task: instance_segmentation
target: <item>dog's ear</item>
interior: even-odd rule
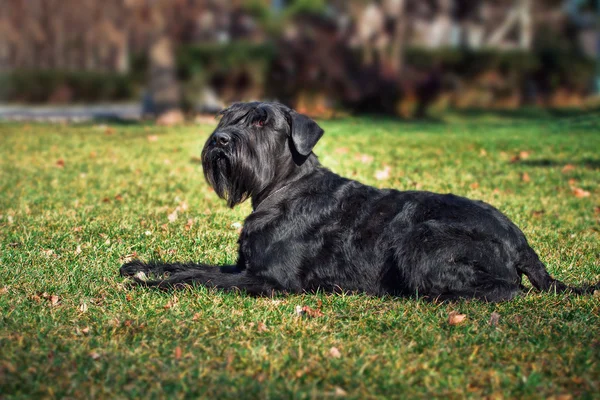
[[[318,124],[307,116],[300,114],[292,110],[290,114],[291,136],[293,144],[297,152],[303,156],[308,156],[324,132]]]

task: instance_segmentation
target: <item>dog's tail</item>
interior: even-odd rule
[[[567,292],[573,293],[578,295],[593,294],[595,290],[600,290],[600,282],[590,285],[585,285],[577,287],[570,286],[560,281],[553,278],[548,272],[545,266],[541,261],[538,256],[532,248],[529,247],[521,253],[524,255],[517,266],[517,270],[526,275],[529,280],[534,287],[541,291],[560,293]]]

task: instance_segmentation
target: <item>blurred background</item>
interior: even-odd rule
[[[97,112],[156,117],[168,123],[180,121],[184,116],[211,113],[234,101],[258,99],[278,100],[308,114],[325,117],[341,113],[382,113],[415,119],[448,109],[481,109],[508,110],[526,106],[557,108],[593,108],[600,104],[600,0],[357,0],[343,1],[305,0],[0,0],[0,115],[15,116],[26,105],[98,105]]]

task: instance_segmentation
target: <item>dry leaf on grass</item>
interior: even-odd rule
[[[149,142],[154,142],[158,141],[159,137],[156,135],[150,135],[146,137]]]
[[[490,320],[489,321],[490,325],[495,327],[498,325],[500,318],[500,314],[496,312],[492,312],[490,316]]]
[[[133,251],[135,252],[120,257],[120,259],[122,263],[126,263],[130,262],[138,257],[138,255],[136,251]]]
[[[178,305],[178,300],[177,296],[173,296],[171,300],[169,300],[165,306],[163,308],[165,309],[169,309],[173,308]]]
[[[307,306],[301,306],[297,305],[295,309],[295,312],[297,316],[306,316],[310,318],[320,317],[324,315],[322,311],[318,309],[312,309],[311,307]]]
[[[257,329],[258,332],[265,332],[269,330],[269,328],[262,322],[258,322]]]
[[[85,303],[81,303],[79,307],[79,310],[83,313],[87,312],[88,308],[87,304],[84,302]]]
[[[333,358],[341,358],[341,353],[337,347],[331,347],[329,350],[329,356]]]
[[[359,161],[364,164],[368,164],[373,162],[374,158],[373,156],[365,154],[356,154],[355,157],[356,160]]]
[[[389,166],[385,166],[384,169],[376,171],[375,174],[375,179],[380,180],[385,180],[389,179],[390,175],[391,169]]]
[[[588,197],[591,195],[590,192],[580,188],[574,187],[571,188],[573,194],[578,198],[583,198]]]
[[[168,215],[168,219],[169,223],[174,223],[178,218],[178,211],[176,210],[169,214]]]
[[[49,300],[52,306],[58,306],[60,302],[60,300],[59,296],[55,295],[51,295]]]
[[[567,173],[571,171],[575,170],[575,166],[571,164],[566,164],[562,169],[562,173]]]
[[[181,347],[177,346],[174,351],[174,358],[177,360],[181,359],[182,355],[182,351]]]
[[[57,159],[56,166],[60,168],[64,168],[65,164],[65,161],[63,159],[59,159],[58,161]]]
[[[529,173],[524,172],[521,176],[521,180],[524,182],[530,182],[531,180],[529,175],[527,174]]]
[[[453,326],[458,325],[462,323],[466,320],[466,316],[465,314],[461,314],[455,311],[451,311],[448,318],[448,323]]]

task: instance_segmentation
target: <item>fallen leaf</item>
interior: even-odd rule
[[[132,295],[128,293],[126,296],[126,300],[128,301],[132,301],[133,297]]]
[[[101,357],[99,353],[95,352],[90,352],[89,354],[89,358],[90,357],[94,360],[96,360],[100,358]]]
[[[192,228],[193,224],[193,219],[188,219],[188,220],[185,226],[185,230],[188,231]]]
[[[345,154],[349,152],[349,149],[345,147],[339,147],[341,148],[336,148],[334,151],[335,154]]]
[[[54,251],[51,249],[46,249],[42,250],[42,253],[47,256],[51,256],[54,255]]]
[[[530,182],[531,180],[529,175],[526,172],[521,175],[521,180],[524,182]]]
[[[180,359],[182,355],[182,351],[181,347],[177,346],[174,351],[174,357],[177,361],[178,360]]]
[[[147,139],[149,142],[154,142],[158,141],[158,138],[160,138],[156,135],[149,135],[148,134]]]
[[[575,170],[575,166],[571,164],[566,164],[562,169],[562,173],[567,173],[572,171]]]
[[[594,209],[594,213],[596,214],[600,214],[600,206],[595,206]]]
[[[357,154],[354,158],[364,164],[368,164],[373,162],[374,158],[373,156],[365,154]]]
[[[123,198],[121,194],[117,194],[115,197],[115,200],[119,201],[123,201]]]
[[[82,252],[81,245],[78,245],[75,251],[75,254],[79,255]]]
[[[471,189],[475,189],[479,188],[479,183],[477,182],[475,182],[471,184],[470,187]]]
[[[489,321],[490,325],[495,327],[498,325],[500,318],[500,314],[496,312],[492,312],[490,316],[490,320]]]
[[[56,166],[60,168],[64,168],[65,164],[65,161],[63,159],[59,159],[58,161],[57,159]]]
[[[561,394],[554,397],[557,400],[572,400],[573,398],[574,397],[570,394]]]
[[[481,149],[480,152],[480,156],[484,157],[487,156],[487,153],[485,149]]]
[[[375,179],[380,180],[385,180],[389,179],[390,175],[391,169],[389,166],[385,166],[383,170],[379,170],[375,172]]]
[[[168,221],[171,223],[173,223],[177,220],[178,216],[178,211],[176,210],[174,211],[168,215]]]
[[[115,129],[110,127],[106,127],[105,131],[104,129],[104,134],[107,135],[111,135],[115,133]]]
[[[81,329],[81,332],[86,335],[89,334],[90,328],[88,327],[84,327],[86,328]]]
[[[87,312],[88,308],[87,304],[85,302],[81,304],[80,303],[79,310],[84,313]]]
[[[153,235],[152,234],[152,232],[148,230],[143,233],[147,236]]]
[[[590,196],[590,192],[580,188],[574,187],[570,188],[575,196],[575,197],[580,198],[588,197]]]
[[[526,159],[529,158],[530,153],[527,151],[522,151],[519,153],[519,157],[522,159]]]
[[[532,213],[533,216],[536,217],[541,217],[545,212],[545,210],[533,210]]]
[[[340,387],[335,387],[334,394],[334,396],[338,397],[342,397],[347,396],[347,392],[343,389]]]
[[[195,313],[192,318],[192,321],[196,321],[200,319],[201,317],[201,313]]]
[[[258,332],[265,332],[269,330],[267,326],[262,322],[258,322],[257,329]]]
[[[576,376],[571,379],[573,383],[580,384],[584,383],[584,379],[580,377]]]
[[[110,202],[110,198],[106,197],[105,196],[102,200],[103,203],[108,203]]]
[[[178,304],[178,300],[177,296],[173,296],[167,303],[163,308],[165,309],[169,309],[173,308]]]
[[[59,296],[55,295],[51,295],[49,299],[52,306],[58,306],[60,302],[60,300]]]
[[[0,295],[2,295],[8,293],[8,289],[5,285],[5,287],[0,288]]]
[[[127,263],[132,261],[133,260],[138,258],[138,255],[136,251],[132,252],[134,253],[127,254],[121,257],[120,259],[122,263]]]
[[[341,356],[341,354],[338,348],[336,347],[331,347],[329,350],[329,356],[333,358],[340,358]]]
[[[319,317],[324,316],[324,314],[321,310],[317,309],[313,309],[308,306],[303,306],[302,309],[303,314],[301,315],[305,315],[311,318]]]
[[[453,326],[456,325],[460,324],[464,322],[466,318],[466,314],[461,314],[455,311],[451,311],[448,318],[448,323]]]
[[[78,226],[74,228],[73,229],[74,232],[79,232],[83,230],[83,227],[82,226]]]

